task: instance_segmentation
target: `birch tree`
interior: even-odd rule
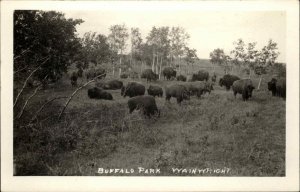
[[[114,25],[109,28],[110,32],[109,36],[108,36],[110,47],[115,54],[116,52],[119,56],[119,76],[121,75],[122,71],[121,72],[122,61],[122,57],[123,53],[126,48],[127,45],[126,42],[128,39],[129,35],[126,28],[125,24],[121,24],[123,25]],[[115,65],[113,63],[113,75],[115,70]]]

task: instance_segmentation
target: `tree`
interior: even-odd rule
[[[177,60],[179,57],[179,73],[180,71],[180,62],[182,55],[183,57],[185,47],[187,46],[187,41],[188,41],[190,37],[188,33],[185,32],[184,28],[178,27],[172,27],[170,33],[170,49],[171,54],[170,52],[171,63],[173,59],[173,55]]]
[[[185,61],[186,61],[188,65],[192,65],[192,71],[194,71],[194,66],[195,60],[199,59],[198,58],[197,53],[196,54],[197,50],[195,49],[191,49],[187,47],[185,47]]]
[[[257,90],[258,88],[259,90],[261,83],[262,79],[262,75],[266,73],[266,68],[269,66],[274,66],[277,59],[280,53],[278,51],[277,43],[270,39],[267,45],[263,47],[261,51],[259,52],[257,60],[258,61],[255,66],[255,71],[257,75],[260,75],[260,79]]]
[[[141,34],[139,30],[139,28],[131,28],[131,46],[130,61],[130,65],[132,65],[132,61],[133,59],[135,60],[138,55],[138,51],[141,49],[142,39]]]
[[[241,38],[236,41],[232,43],[235,45],[234,50],[233,50],[230,52],[232,56],[232,61],[234,65],[238,68],[238,70],[239,72],[242,66],[244,67],[244,61],[246,56],[245,49],[245,44],[244,42]]]
[[[109,45],[108,40],[106,36],[101,34],[97,34],[96,32],[88,32],[84,34],[84,35],[81,42],[82,42],[82,48],[83,46],[81,57],[82,58],[84,59],[84,62],[94,61],[96,63],[94,64],[108,62],[110,58],[111,54],[111,51]]]
[[[121,24],[123,25],[114,25],[110,27],[110,33],[108,37],[110,46],[112,50],[112,52],[119,54],[120,63],[119,61],[120,66],[122,65],[122,57],[123,53],[126,48],[127,45],[126,42],[129,36],[125,24]],[[121,67],[120,67],[119,73],[119,77],[121,74]],[[113,74],[114,72],[114,65],[113,67]]]
[[[81,48],[80,40],[75,33],[76,31],[76,26],[82,23],[83,21],[79,19],[66,19],[63,13],[52,11],[39,11],[17,10],[14,13],[14,71],[20,73],[15,78],[26,76],[26,71],[31,71],[37,68],[42,62],[43,64],[33,75],[33,77],[42,80],[47,76],[47,80],[56,81],[61,77],[63,73],[67,71],[67,67],[76,59],[76,55],[80,52]]]
[[[224,67],[224,70],[225,74],[228,74],[231,69],[230,63],[231,59],[230,56],[229,56],[225,54],[223,49],[217,48],[218,49],[214,49],[210,54],[210,61],[213,65],[217,64]],[[215,66],[213,66],[213,71],[215,71]]]

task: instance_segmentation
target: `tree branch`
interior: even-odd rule
[[[39,69],[41,68],[41,66],[47,62],[45,61],[48,61],[50,57],[48,55],[48,58],[44,61],[41,63],[41,65],[39,65],[36,69],[32,71],[28,77],[26,79],[24,83],[22,88],[18,94],[15,100],[13,107],[15,107],[16,104],[21,94],[26,86],[28,81],[33,74]]]
[[[50,100],[44,103],[36,113],[33,117],[29,123],[30,125],[36,118],[37,120],[37,118],[40,113],[44,108],[44,107],[55,100],[59,99],[68,98],[67,96],[63,96],[61,97],[57,97],[53,98]]]
[[[22,110],[21,111],[16,119],[20,119],[23,114],[24,110],[28,103],[31,98],[35,95],[36,95],[36,94],[38,90],[42,85],[42,84],[38,86],[35,90],[33,94],[28,98],[23,106]]]
[[[106,74],[104,73],[95,77],[94,78],[83,85],[79,87],[73,92],[71,96],[67,97],[69,98],[65,104],[64,108],[62,109],[60,113],[58,118],[60,119],[65,110],[72,99],[76,94],[77,92],[89,84],[93,82],[98,78]]]

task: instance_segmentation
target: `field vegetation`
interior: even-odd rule
[[[208,173],[195,175],[195,176],[285,176],[285,100],[279,97],[273,97],[267,86],[267,82],[275,76],[285,76],[285,65],[277,63],[277,44],[270,40],[262,50],[256,50],[255,43],[244,43],[241,38],[237,41],[231,57],[220,48],[213,50],[209,60],[199,59],[195,49],[188,47],[189,36],[182,27],[153,27],[144,43],[138,28],[132,28],[130,34],[132,46],[129,53],[125,53],[129,34],[125,25],[112,25],[108,36],[91,32],[87,33],[80,39],[76,34],[76,26],[85,21],[80,20],[66,19],[63,13],[38,11],[14,11],[14,120],[13,135],[14,175],[98,175],[98,168],[136,168],[140,166],[146,168],[161,169],[161,175],[175,176],[171,168],[230,169],[229,173]],[[146,89],[151,85],[157,85],[164,88],[168,85],[179,83],[175,80],[166,81],[161,75],[164,67],[171,67],[189,79],[192,74],[205,69],[212,77],[214,73],[217,77],[213,92],[203,95],[199,98],[192,96],[190,100],[185,100],[179,105],[173,97],[169,103],[164,97],[155,99],[160,112],[160,117],[145,118],[138,109],[130,115],[127,104],[128,98],[121,97],[120,90],[109,90],[113,97],[113,101],[90,99],[86,90],[95,86],[97,79],[92,77],[91,82],[76,92],[81,86],[87,83],[86,74],[92,70],[103,69],[106,75],[105,79],[120,79],[125,84],[130,81],[138,81],[145,85]],[[228,91],[218,85],[218,81],[223,75],[228,73],[237,75],[242,78],[251,78],[255,87],[252,98],[245,103],[239,94],[235,100],[232,90]],[[145,79],[139,78],[142,71],[149,68],[159,76],[159,80],[148,83]],[[70,76],[83,69],[83,77],[76,76],[76,84],[71,85]],[[180,174],[180,176],[194,176],[189,174]],[[130,175],[152,175],[135,173]],[[137,77],[130,76],[134,71]]]

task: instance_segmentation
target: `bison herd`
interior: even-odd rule
[[[210,77],[208,71],[201,70],[191,76],[191,78],[187,80],[187,76],[181,75],[176,76],[176,71],[171,67],[167,67],[163,69],[162,74],[165,80],[177,80],[177,83],[167,86],[163,89],[162,87],[155,85],[150,85],[147,90],[148,95],[145,96],[146,88],[142,83],[131,81],[124,85],[122,81],[114,79],[112,80],[107,80],[101,79],[106,76],[105,70],[101,69],[87,71],[86,76],[87,80],[98,78],[103,80],[95,83],[95,87],[88,90],[88,97],[92,99],[96,99],[113,100],[112,95],[105,90],[121,90],[121,96],[125,97],[129,97],[128,103],[129,111],[130,113],[138,109],[142,110],[144,114],[150,117],[155,114],[160,114],[155,101],[155,97],[163,97],[164,91],[166,101],[170,101],[171,98],[175,98],[180,105],[183,100],[189,100],[191,96],[195,96],[199,98],[206,93],[210,94],[216,81],[217,77],[215,73]],[[237,94],[241,94],[244,101],[246,101],[252,97],[252,93],[255,88],[251,79],[242,79],[234,75],[227,74],[219,79],[219,84],[222,88],[224,86],[227,91],[231,88],[235,98]],[[285,78],[273,78],[268,84],[268,90],[272,92],[272,95],[285,98],[286,96],[286,82]],[[149,82],[158,80],[159,76],[150,69],[147,69],[142,72],[140,77],[145,79]],[[78,72],[73,72],[70,79],[72,86],[76,86],[78,77],[82,77],[83,71],[79,70]]]

